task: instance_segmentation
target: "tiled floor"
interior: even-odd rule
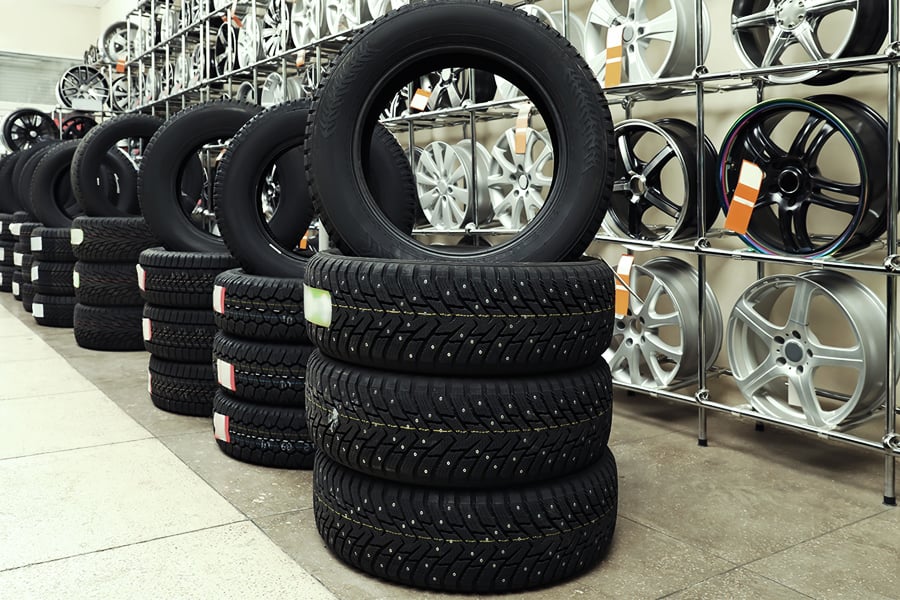
[[[69,330],[40,329],[8,294],[1,294],[0,305],[0,599],[193,598],[399,599],[452,597],[393,586],[348,569],[331,556],[314,529],[310,473],[270,470],[235,462],[218,452],[207,420],[171,415],[153,408],[146,394],[145,353],[107,354],[78,349]],[[648,399],[618,397],[612,443],[620,470],[620,519],[612,552],[605,563],[581,577],[552,588],[514,596],[524,598],[676,598],[853,599],[900,598],[900,512],[881,505],[881,460],[875,455],[773,429],[758,433],[752,424],[711,416],[709,449],[696,446],[694,411]]]

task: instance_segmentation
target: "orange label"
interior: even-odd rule
[[[420,88],[418,88],[415,93],[409,104],[410,108],[419,111],[424,111],[428,106],[428,102],[432,93],[428,91]]]
[[[122,74],[120,73],[125,73],[125,59],[121,59],[117,61],[115,68],[116,72]]]
[[[725,223],[726,229],[742,235],[747,233],[752,213],[758,199],[763,179],[763,173],[759,166],[754,163],[745,160],[742,165],[738,183],[729,207]]]
[[[609,27],[607,35],[607,54],[604,78],[604,87],[614,87],[620,85],[622,81],[623,39],[623,35],[625,27],[621,26]]]
[[[297,53],[296,60],[296,67],[299,68],[304,66],[305,64],[306,52],[305,50],[301,50],[301,51]]]
[[[307,230],[307,231],[304,235],[299,244],[299,248],[302,250],[306,250],[308,248],[309,236],[309,230]]]
[[[517,116],[515,138],[515,153],[520,155],[525,154],[527,143],[527,134],[530,127],[530,119],[533,106],[529,103],[525,103],[521,107]]]
[[[235,27],[239,29],[243,26],[242,20],[238,17],[236,13],[232,11],[230,18]]]
[[[622,318],[626,316],[630,305],[630,281],[631,273],[635,258],[633,254],[623,254],[619,261],[616,272],[617,275],[615,289],[615,317]]]

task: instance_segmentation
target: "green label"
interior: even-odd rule
[[[332,304],[330,292],[304,285],[304,311],[305,319],[312,324],[324,327],[330,327],[332,320]]]

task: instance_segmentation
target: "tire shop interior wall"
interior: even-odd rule
[[[51,0],[0,0],[0,8],[5,14],[16,16],[0,21],[0,50],[36,55],[73,58],[80,61],[89,46],[96,43],[101,27],[99,4],[102,0],[85,0],[80,2]]]

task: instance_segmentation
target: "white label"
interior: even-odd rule
[[[39,279],[39,265],[34,265],[31,269],[31,275],[32,283],[36,283]]]
[[[80,275],[78,271],[73,271],[73,287],[77,289],[80,288]]]
[[[224,287],[216,285],[213,292],[213,306],[214,312],[225,315],[225,297],[226,291]]]
[[[76,246],[82,244],[84,240],[84,232],[79,228],[73,228],[71,231],[71,245]]]
[[[5,259],[5,250],[4,248],[0,248],[0,262],[4,261]]]
[[[22,266],[23,258],[23,254],[17,252],[13,252],[13,262],[15,266]]]
[[[233,365],[217,358],[216,364],[217,372],[217,380],[220,385],[231,391],[236,391],[235,376],[235,369]]]
[[[12,282],[11,286],[12,288],[12,292],[14,296],[19,296],[21,295],[20,290],[20,284],[17,282]]]
[[[332,304],[331,295],[329,291],[314,288],[304,285],[304,311],[305,319],[309,322],[324,327],[330,327],[332,320]]]
[[[215,412],[213,416],[214,432],[215,439],[223,441],[227,443],[231,442],[229,429],[230,421],[230,417]]]
[[[20,235],[21,227],[21,223],[14,223],[9,226],[10,233],[11,232],[14,236],[18,236]]]
[[[147,375],[147,389],[148,393],[152,394],[152,373],[148,368]]]
[[[146,273],[140,264],[136,264],[136,271],[137,275],[138,285],[141,291],[146,291]]]
[[[4,286],[3,285],[4,278],[2,273],[0,273],[0,287]]]
[[[31,251],[42,251],[42,238],[39,236],[32,236],[31,239]]]
[[[35,318],[44,318],[44,308],[42,304],[34,303],[32,306],[32,313]]]
[[[146,341],[150,341],[152,338],[152,324],[150,319],[144,318],[142,321],[143,339]]]

